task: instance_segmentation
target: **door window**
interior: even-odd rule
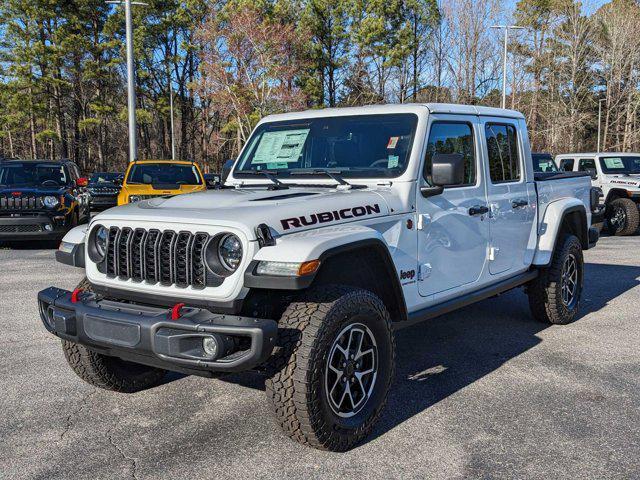
[[[513,125],[507,124],[487,124],[485,130],[489,162],[490,176],[492,183],[516,182],[520,180],[521,174],[519,152],[517,141],[516,129]]]
[[[559,167],[561,171],[565,171],[568,172],[573,171],[574,167],[575,159],[565,158],[560,161],[560,163]]]
[[[463,156],[465,165],[464,174],[464,182],[459,186],[474,185],[476,182],[476,173],[475,154],[473,134],[473,129],[471,124],[458,122],[434,122],[431,127],[426,150],[424,170],[423,175],[425,180],[432,186],[431,178],[433,157],[437,154],[459,154]]]
[[[578,171],[595,171],[596,167],[595,160],[593,159],[579,159]]]

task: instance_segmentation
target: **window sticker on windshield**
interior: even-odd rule
[[[613,157],[611,158],[605,158],[604,161],[606,168],[611,169],[624,169],[625,167],[623,160],[619,157]]]
[[[395,136],[394,137],[390,137],[387,147],[387,149],[395,149],[399,140],[399,137]]]
[[[270,162],[268,163],[267,164],[267,169],[271,170],[274,169],[287,169],[288,167],[288,163],[286,162]]]
[[[310,129],[301,129],[297,130],[292,130],[276,132],[265,132],[262,136],[251,163],[254,164],[262,164],[278,162],[282,162],[289,163],[297,161],[303,148]]]
[[[388,158],[388,167],[389,169],[398,167],[399,163],[399,156],[393,155],[389,155]]]

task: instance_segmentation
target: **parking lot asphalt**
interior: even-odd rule
[[[130,396],[95,389],[84,383],[67,367],[58,340],[44,331],[37,314],[36,292],[51,285],[72,288],[82,277],[78,270],[55,263],[53,251],[25,245],[0,248],[0,478],[145,478],[191,479],[315,478],[332,479],[419,478],[639,478],[640,466],[640,237],[602,238],[596,249],[588,251],[581,319],[571,325],[549,327],[535,322],[530,316],[525,295],[518,290],[398,333],[398,369],[386,412],[370,440],[345,454],[321,452],[300,446],[284,436],[272,419],[261,378],[254,374],[235,375],[213,380],[169,374],[164,385]]]

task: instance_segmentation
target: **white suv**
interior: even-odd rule
[[[556,162],[559,168],[564,171],[586,172],[592,176],[592,185],[601,189],[603,194],[602,204],[605,208],[605,216],[610,232],[615,235],[631,235],[636,233],[640,225],[640,213],[638,207],[640,203],[640,154],[634,153],[579,153],[575,154],[565,154],[556,156]]]

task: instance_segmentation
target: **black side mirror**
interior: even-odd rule
[[[446,186],[452,186],[464,184],[464,171],[465,163],[463,154],[435,154],[432,160],[432,165],[431,182],[433,186],[429,186],[421,187],[421,192],[424,197],[428,197],[441,194]]]
[[[585,172],[589,173],[592,179],[597,179],[597,170],[594,168],[585,168]]]
[[[224,184],[232,169],[234,162],[234,160],[226,160],[222,168],[221,177],[220,182],[221,180],[221,184]]]

